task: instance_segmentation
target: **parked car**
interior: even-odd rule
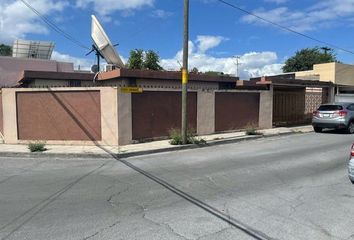
[[[312,125],[315,132],[322,132],[323,128],[340,129],[346,130],[347,133],[354,133],[354,103],[342,103],[336,102],[338,103],[325,104],[321,105],[317,110],[313,112]]]
[[[348,166],[348,172],[350,181],[354,184],[354,145],[353,143],[351,150]]]

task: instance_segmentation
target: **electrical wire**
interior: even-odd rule
[[[284,30],[288,31],[301,36],[309,39],[319,43],[324,44],[333,48],[336,49],[340,50],[347,53],[352,54],[354,55],[354,52],[335,45],[325,41],[323,41],[308,35],[294,30],[288,27],[286,27],[275,22],[269,20],[244,9],[226,1],[222,0],[216,0],[223,4],[233,8],[242,12],[248,15],[250,15],[263,21],[273,25]]]
[[[27,2],[24,0],[19,0],[32,11],[38,16],[51,28],[59,34],[61,35],[75,44],[84,49],[89,50],[91,49],[82,43],[64,31],[60,28],[54,23],[44,16],[32,6]]]

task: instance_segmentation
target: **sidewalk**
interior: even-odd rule
[[[188,145],[178,146],[169,144],[169,140],[163,140],[144,143],[134,144],[116,147],[104,146],[79,146],[57,145],[46,145],[47,151],[40,153],[31,153],[28,149],[27,145],[20,145],[0,144],[0,156],[45,156],[52,155],[50,156],[85,157],[109,157],[113,154],[119,157],[124,157],[135,156],[154,153],[196,148],[204,147],[214,145],[230,143],[234,142],[260,138],[287,134],[312,132],[313,130],[312,126],[308,125],[306,126],[286,128],[285,127],[262,130],[258,130],[263,135],[248,135],[244,132],[237,132],[217,134],[208,135],[200,137],[206,140],[208,144],[202,145]]]

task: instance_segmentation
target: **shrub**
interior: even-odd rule
[[[248,124],[245,129],[245,130],[246,135],[261,135],[261,133],[257,131],[257,128],[255,124]]]
[[[183,145],[181,131],[177,129],[172,129],[169,131],[169,135],[170,141],[168,142],[172,145]],[[185,144],[206,144],[206,140],[205,139],[196,137],[194,133],[193,135],[193,131],[189,130],[187,132],[187,143]]]
[[[45,143],[43,142],[38,141],[29,143],[28,148],[31,152],[42,152],[48,150],[45,147]]]

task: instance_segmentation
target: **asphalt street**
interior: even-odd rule
[[[60,239],[196,239],[200,240],[229,239],[354,239],[354,187],[348,179],[346,166],[348,159],[350,146],[354,141],[354,135],[329,132],[320,134],[311,133],[267,138],[190,150],[141,156],[124,159],[77,159],[44,157],[38,158],[0,157],[0,239],[33,239],[37,240]]]

